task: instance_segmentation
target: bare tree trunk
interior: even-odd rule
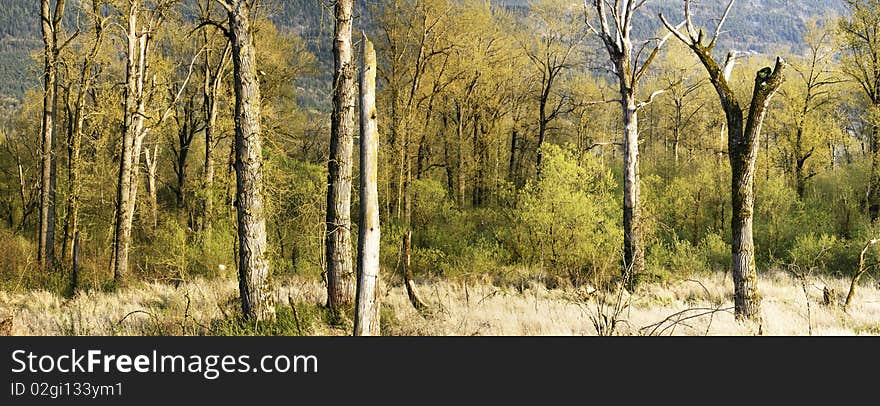
[[[353,137],[355,122],[355,82],[356,68],[353,62],[352,49],[352,0],[337,0],[335,7],[335,34],[333,50],[334,54],[334,84],[333,109],[331,125],[331,148],[328,166],[328,182],[326,224],[327,228],[326,240],[328,305],[333,311],[340,311],[352,305],[354,293],[354,276],[352,260],[351,226],[350,211],[351,202]]]
[[[455,197],[459,208],[464,208],[465,204],[466,183],[464,155],[463,149],[464,141],[464,118],[461,105],[456,105],[456,119],[457,125],[456,129],[457,143],[457,192]]]
[[[262,166],[261,97],[257,75],[256,56],[250,19],[251,15],[251,3],[244,0],[231,0],[227,2],[234,65],[235,115],[235,164],[237,192],[236,197],[238,233],[239,283],[243,313],[248,320],[264,320],[274,318],[274,308],[271,300],[269,280],[270,274],[269,263],[266,256],[267,242],[263,197]]]
[[[619,5],[623,8],[618,11],[616,2],[610,16],[607,8],[609,4],[601,0],[594,0],[593,4],[596,10],[600,29],[599,33],[617,74],[624,126],[623,142],[624,174],[624,200],[623,204],[624,248],[623,275],[629,285],[636,281],[634,277],[644,272],[644,250],[641,232],[638,111],[641,106],[636,100],[638,84],[658,54],[669,35],[659,40],[655,48],[642,61],[637,57],[633,60],[632,19],[643,2],[628,0]]]
[[[377,68],[376,55],[373,45],[364,34],[363,39],[364,52],[361,85],[361,101],[360,178],[360,217],[358,247],[358,276],[354,330],[354,336],[373,335],[380,335],[379,303],[377,299],[380,265],[380,224],[377,181],[378,183],[378,132],[377,113],[375,101],[376,73]]]
[[[630,92],[625,94],[623,98],[624,146],[624,192],[623,213],[624,235],[624,274],[629,283],[633,282],[633,277],[642,273],[645,265],[644,248],[642,243],[641,224],[640,193],[638,113],[634,95]]]
[[[141,120],[137,116],[137,105],[138,85],[140,81],[139,56],[139,42],[137,26],[139,8],[135,3],[129,3],[127,33],[128,47],[126,57],[126,84],[119,173],[117,191],[113,254],[114,280],[119,284],[127,276],[131,226],[127,219],[129,210],[133,211],[133,204],[130,200],[130,191],[132,187],[132,176],[135,139],[138,135],[136,128],[136,121]]]
[[[41,161],[42,165],[41,180],[40,227],[38,250],[38,260],[43,270],[54,268],[55,258],[55,246],[54,242],[55,224],[55,188],[56,178],[55,145],[56,141],[55,128],[57,117],[57,94],[58,90],[57,75],[57,63],[59,51],[58,34],[62,28],[61,23],[65,4],[64,0],[57,1],[53,13],[49,0],[41,0],[41,25],[44,48],[44,88],[43,107],[41,127]]]

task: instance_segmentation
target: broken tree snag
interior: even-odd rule
[[[830,307],[837,307],[837,294],[835,290],[826,286],[823,290],[823,305]]]
[[[413,280],[413,275],[411,267],[411,242],[412,232],[408,230],[403,237],[403,247],[402,251],[403,255],[402,266],[402,271],[407,292],[410,301],[414,308],[420,312],[425,311],[427,307],[418,296]]]
[[[379,305],[377,298],[380,264],[380,226],[377,182],[378,178],[378,129],[375,96],[376,72],[376,53],[373,45],[364,34],[363,39],[363,62],[360,88],[361,104],[360,121],[361,129],[360,138],[360,214],[358,247],[356,308],[353,335],[358,336],[380,335]]]
[[[349,311],[354,300],[355,280],[352,258],[351,229],[351,205],[353,137],[355,129],[356,101],[356,69],[353,56],[352,36],[353,0],[336,0],[335,5],[335,33],[333,45],[334,65],[333,95],[331,123],[330,153],[328,163],[328,176],[325,247],[327,264],[328,292],[328,305],[335,312]]]
[[[871,239],[865,246],[860,255],[859,262],[859,268],[856,274],[851,281],[851,285],[844,304],[844,311],[848,310],[854,299],[856,292],[857,286],[862,276],[867,272],[867,268],[864,266],[865,256],[869,248],[880,241],[876,239]]]
[[[729,162],[731,169],[731,196],[733,212],[731,221],[732,241],[732,265],[735,295],[735,313],[738,320],[760,321],[760,308],[753,236],[754,184],[760,132],[770,101],[783,83],[786,64],[782,58],[777,58],[775,68],[765,67],[756,74],[754,89],[747,113],[742,104],[727,82],[736,57],[735,53],[730,53],[723,67],[713,57],[713,50],[734,2],[730,0],[712,36],[708,38],[694,26],[690,17],[690,1],[685,1],[686,30],[682,31],[680,27],[673,27],[663,15],[659,16],[664,26],[677,38],[690,48],[704,66],[717,93],[726,116],[728,135]]]

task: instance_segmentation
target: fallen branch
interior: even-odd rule
[[[723,308],[717,307],[715,308],[690,308],[673,314],[661,321],[644,327],[640,329],[640,332],[650,329],[649,336],[662,335],[667,331],[674,328],[685,321],[694,319],[705,316],[711,316],[714,320],[714,314],[724,312],[733,314],[734,307]],[[684,317],[688,312],[701,312],[701,313],[689,315]]]

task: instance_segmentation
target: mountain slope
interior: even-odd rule
[[[786,50],[799,48],[805,25],[812,19],[827,19],[843,12],[843,0],[802,0],[794,4],[786,0],[740,0],[735,5],[719,45],[719,53],[732,48],[763,53],[779,49]],[[37,87],[39,81],[39,69],[35,68],[30,54],[41,46],[38,19],[38,3],[31,0],[4,0],[4,6],[0,8],[0,96],[20,97],[27,88]],[[323,61],[330,56],[330,44],[329,36],[332,32],[332,9],[328,8],[323,0],[270,0],[265,3],[275,23],[281,28],[295,32],[305,39],[312,51]],[[683,2],[679,0],[649,0],[636,22],[639,38],[649,38],[662,30],[657,13],[662,12],[672,21],[680,21],[683,17]],[[694,5],[695,20],[712,28],[727,2],[721,0],[704,0]],[[525,11],[530,0],[491,0],[496,4]],[[358,0],[362,9],[368,3],[375,3],[377,0]],[[76,3],[71,1],[69,7],[72,11]],[[362,26],[369,25],[369,21],[361,21]]]

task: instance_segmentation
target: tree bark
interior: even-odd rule
[[[612,11],[610,17],[607,9],[608,3],[601,0],[594,0],[593,4],[596,10],[601,29],[600,36],[607,51],[610,60],[614,66],[618,81],[624,128],[623,140],[624,170],[624,198],[623,207],[624,241],[623,277],[631,287],[636,281],[636,276],[643,273],[645,264],[643,243],[641,234],[640,201],[638,111],[640,107],[636,99],[639,82],[656,57],[668,36],[658,41],[657,45],[643,61],[633,60],[632,19],[640,6],[634,0],[628,0],[622,4],[623,13],[619,13],[616,9]]]
[[[640,190],[638,114],[635,98],[631,91],[624,91],[622,104],[624,128],[624,191],[623,214],[624,236],[624,277],[631,282],[633,278],[644,271],[645,262],[641,228]]]
[[[57,109],[58,105],[57,98],[58,87],[57,78],[57,63],[59,52],[58,35],[62,27],[61,22],[64,12],[65,0],[56,1],[54,12],[48,0],[41,0],[41,27],[44,46],[44,83],[43,106],[41,128],[41,185],[40,228],[38,250],[38,260],[43,270],[52,269],[55,261],[55,246],[54,242],[55,226],[55,197],[56,169],[55,154]]]
[[[113,259],[114,281],[121,283],[127,275],[128,269],[128,257],[131,234],[131,224],[128,220],[129,212],[133,212],[133,204],[131,200],[132,178],[134,151],[136,139],[139,135],[137,129],[137,123],[140,119],[137,114],[139,86],[142,82],[139,58],[139,46],[140,42],[137,26],[139,10],[137,5],[133,1],[129,6],[128,11],[126,67],[126,83],[124,103],[124,111],[121,146],[120,163],[117,190]]]
[[[272,302],[269,282],[270,272],[266,251],[267,241],[264,206],[262,172],[261,100],[260,86],[257,76],[256,55],[250,18],[252,10],[250,2],[243,0],[229,0],[227,6],[234,66],[235,114],[235,151],[236,197],[238,233],[239,285],[244,317],[249,320],[265,320],[274,318],[274,308]]]
[[[331,148],[328,166],[328,178],[326,228],[326,247],[328,288],[328,307],[335,311],[340,311],[352,305],[354,293],[354,276],[352,260],[351,226],[350,211],[351,202],[353,137],[355,122],[355,81],[356,69],[353,63],[352,50],[352,0],[338,0],[335,6],[334,69],[333,109],[331,121]]]
[[[360,217],[358,247],[358,276],[354,330],[354,336],[380,335],[379,303],[377,299],[380,265],[380,224],[377,181],[378,183],[378,128],[375,96],[377,61],[373,45],[364,34],[363,39],[364,49],[362,75],[360,87],[361,99],[360,180]]]

